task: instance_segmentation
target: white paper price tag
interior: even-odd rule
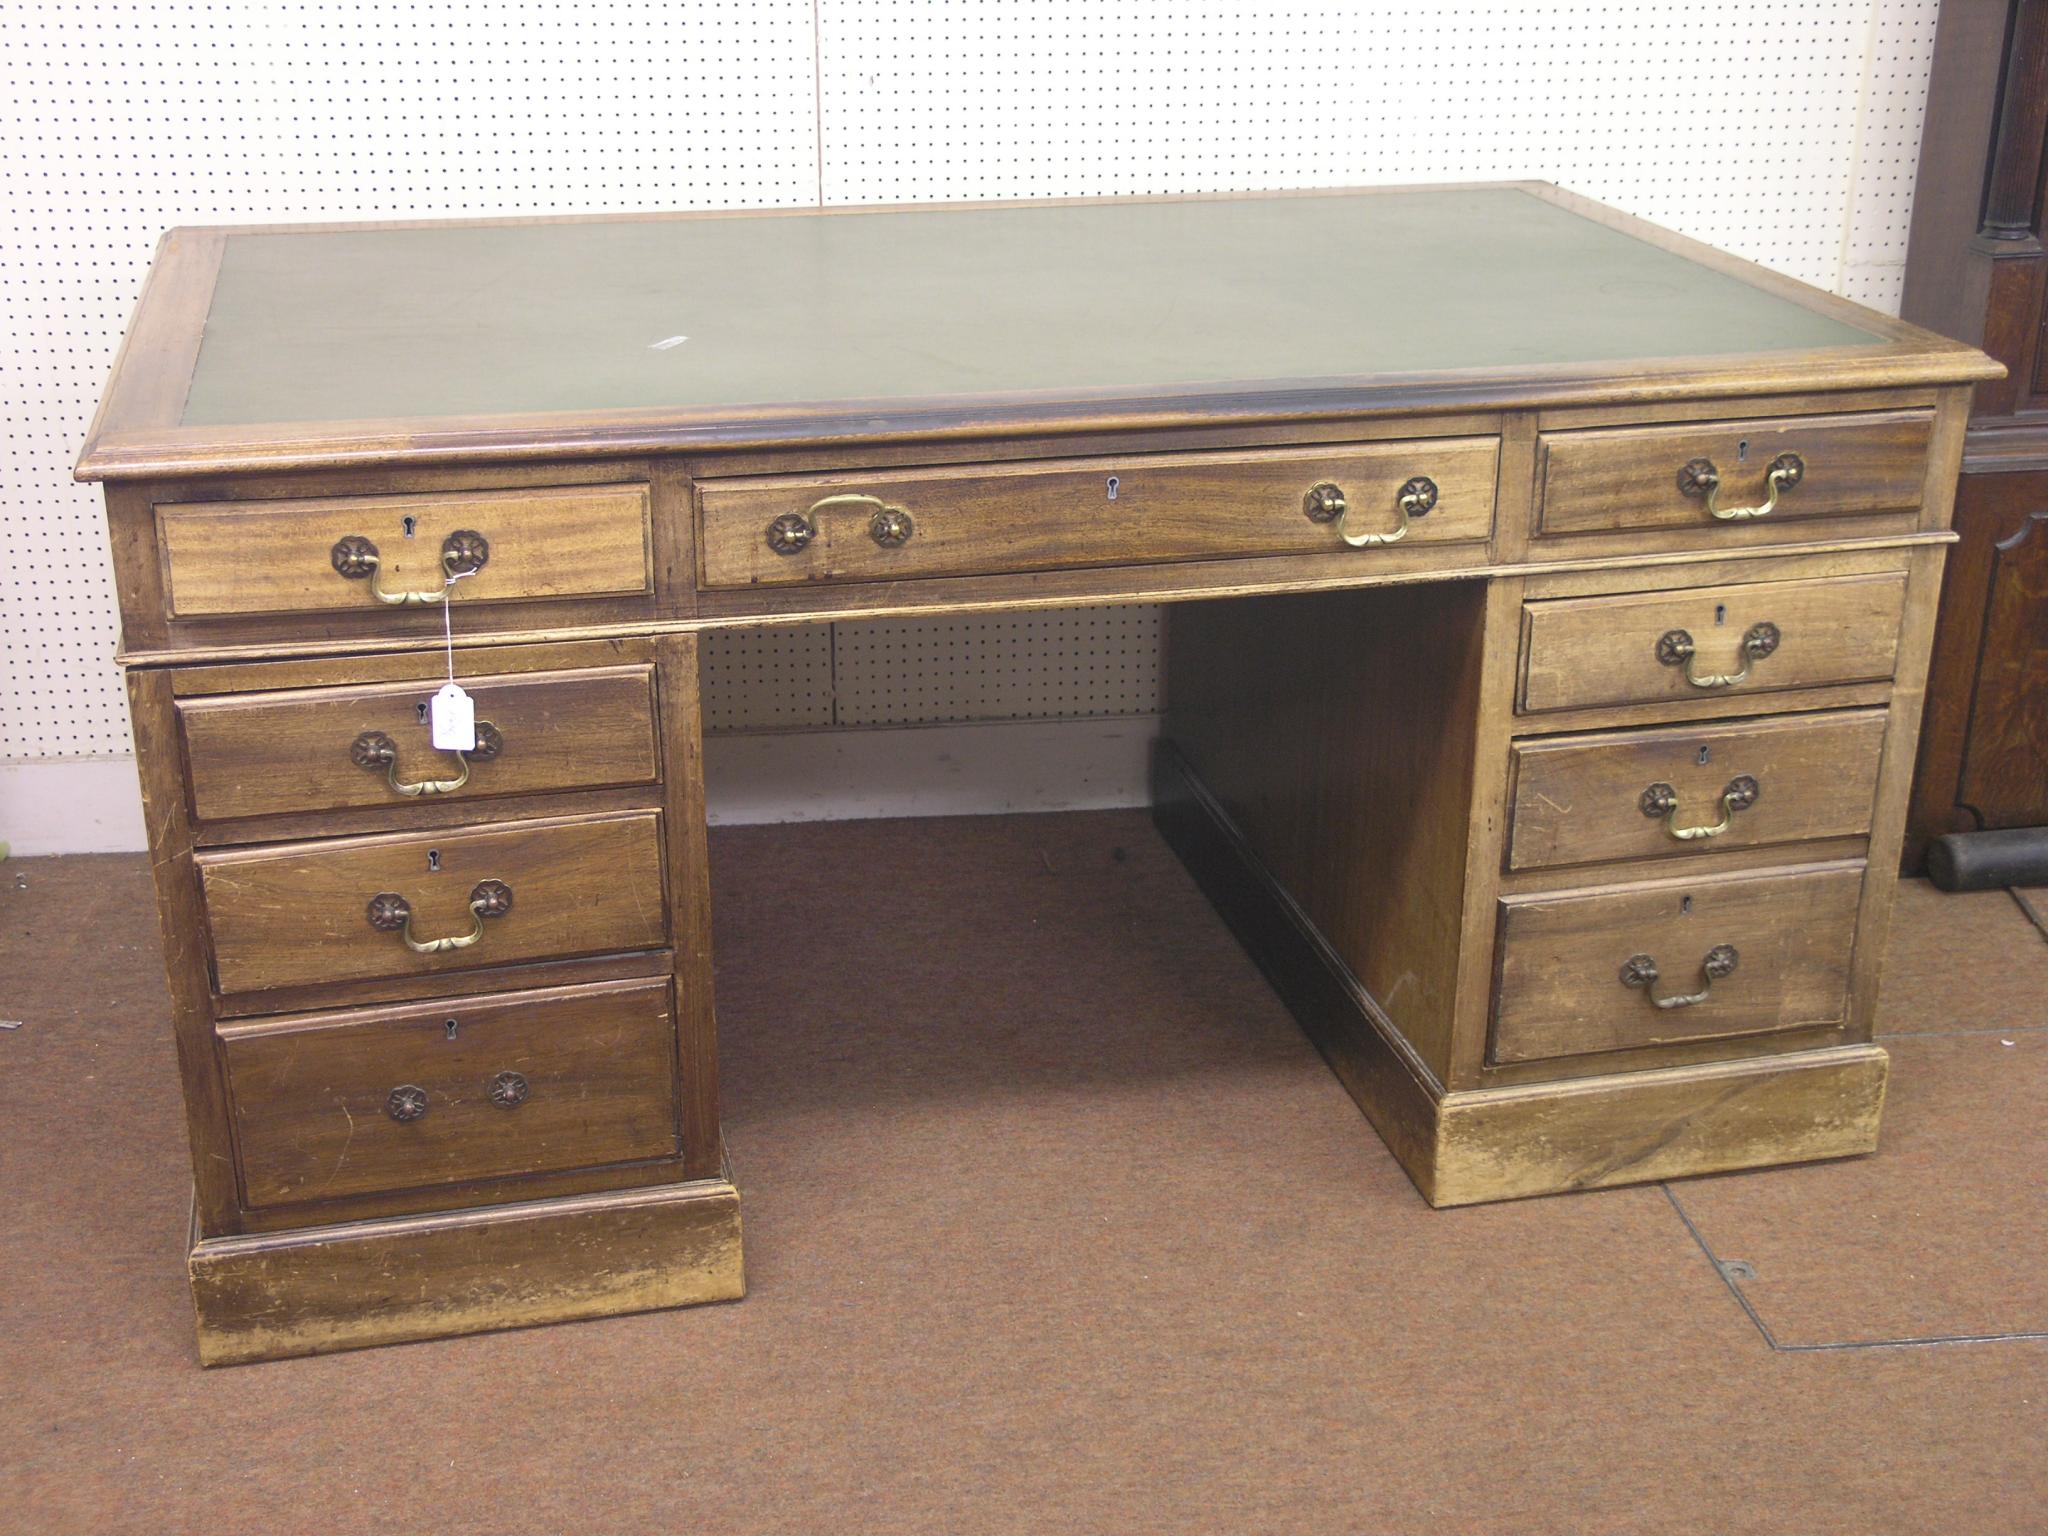
[[[433,745],[437,750],[464,752],[474,751],[476,744],[474,701],[461,687],[451,681],[438,691],[431,703],[431,728]]]

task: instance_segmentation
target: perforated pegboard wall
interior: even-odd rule
[[[5,201],[0,273],[8,345],[0,395],[7,449],[0,463],[0,759],[124,752],[128,746],[125,702],[111,660],[117,630],[97,490],[71,485],[69,473],[160,232],[179,223],[515,214],[816,203],[815,21],[811,0],[451,3],[447,0],[7,4],[0,10],[0,195]]]
[[[111,662],[116,627],[97,494],[67,476],[159,232],[176,223],[555,212],[1250,188],[1524,176],[1551,179],[1881,307],[1896,307],[1936,6],[1933,0],[1811,0],[1807,3],[1491,5],[1024,0],[534,0],[523,3],[15,3],[0,9],[0,178],[7,355],[0,393],[8,444],[0,480],[0,760],[125,751],[126,712]],[[991,637],[960,622],[868,626],[860,640],[794,631],[722,639],[708,649],[712,719],[732,727],[1099,713],[1106,698],[1139,709],[1158,661],[1154,622],[1132,609],[1119,618],[1022,618],[1000,645],[1022,682],[977,693],[967,671]]]

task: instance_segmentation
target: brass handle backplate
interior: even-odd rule
[[[393,1088],[387,1096],[385,1107],[390,1118],[400,1123],[416,1122],[427,1113],[431,1103],[426,1091],[417,1085],[405,1084]],[[509,1111],[518,1108],[530,1096],[530,1083],[521,1073],[508,1070],[496,1074],[486,1085],[486,1096],[493,1105]]]
[[[454,752],[460,771],[454,778],[403,781],[398,777],[398,746],[388,734],[374,730],[364,731],[351,743],[350,758],[357,766],[370,771],[383,770],[391,789],[401,796],[414,797],[451,793],[464,787],[470,779],[471,762],[494,760],[504,749],[504,737],[491,722],[479,721],[476,725],[476,747],[467,753]]]
[[[370,540],[359,535],[349,535],[334,543],[330,557],[334,570],[346,580],[368,579],[370,592],[378,601],[390,605],[422,605],[441,601],[448,581],[426,590],[390,592],[382,588],[379,548]],[[478,531],[464,529],[449,534],[441,544],[441,566],[449,579],[481,570],[488,561],[490,552],[488,540]]]
[[[790,556],[799,553],[811,543],[816,535],[816,528],[804,514],[790,513],[779,516],[769,524],[766,535],[769,548],[779,555]]]
[[[1659,997],[1654,989],[1660,973],[1653,958],[1645,954],[1634,955],[1621,967],[1620,980],[1625,986],[1641,989],[1657,1009],[1664,1010],[1693,1006],[1708,1000],[1713,982],[1732,974],[1737,968],[1738,952],[1732,945],[1720,944],[1711,948],[1703,958],[1700,966],[1702,982],[1699,992],[1683,995]]]
[[[413,913],[409,902],[400,894],[385,892],[373,897],[367,906],[367,921],[375,930],[399,933],[406,947],[415,954],[432,955],[467,948],[482,939],[485,919],[500,917],[510,910],[513,898],[512,889],[502,881],[488,879],[478,883],[472,890],[468,904],[472,919],[472,929],[465,934],[426,940],[417,939],[412,930]]]
[[[1639,808],[1646,817],[1662,817],[1667,833],[1679,842],[1711,839],[1729,831],[1734,814],[1755,804],[1760,794],[1760,785],[1753,776],[1740,775],[1730,781],[1720,796],[1720,819],[1716,824],[1680,827],[1676,823],[1680,800],[1672,785],[1660,782],[1648,786],[1639,798]]]
[[[869,509],[867,532],[874,542],[881,548],[899,548],[908,543],[915,532],[915,521],[906,509],[865,493],[842,493],[819,499],[803,512],[782,514],[769,524],[766,534],[768,545],[777,554],[787,556],[801,552],[815,540],[822,525],[822,514],[834,508],[853,507]]]
[[[1696,645],[1690,633],[1682,629],[1669,630],[1659,638],[1656,647],[1657,660],[1665,666],[1682,666],[1687,681],[1694,687],[1708,689],[1734,686],[1749,677],[1752,663],[1772,654],[1781,643],[1782,634],[1776,625],[1767,621],[1755,624],[1744,634],[1741,644],[1742,663],[1739,670],[1728,674],[1704,674],[1696,671]]]
[[[1346,544],[1355,548],[1386,545],[1398,542],[1408,533],[1412,519],[1427,515],[1438,503],[1439,489],[1433,480],[1425,476],[1416,476],[1405,482],[1395,495],[1397,522],[1393,530],[1353,533],[1348,526],[1351,508],[1343,489],[1333,482],[1319,482],[1304,494],[1303,511],[1311,520],[1320,523],[1336,523],[1338,532]]]
[[[1703,499],[1709,515],[1720,521],[1753,520],[1768,516],[1775,510],[1783,494],[1800,484],[1806,471],[1803,460],[1795,453],[1783,453],[1771,462],[1766,475],[1766,499],[1759,505],[1729,508],[1718,507],[1717,501],[1721,481],[1717,468],[1711,459],[1701,458],[1687,462],[1678,472],[1678,484],[1683,496]]]
[[[495,1106],[508,1110],[516,1109],[525,1102],[530,1093],[530,1084],[523,1075],[515,1071],[506,1070],[497,1074],[488,1085],[488,1097]]]

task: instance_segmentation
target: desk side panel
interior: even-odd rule
[[[1167,735],[1242,833],[1251,849],[1441,1081],[1449,1069],[1465,896],[1469,813],[1479,726],[1486,584],[1462,583],[1179,605],[1169,614]]]

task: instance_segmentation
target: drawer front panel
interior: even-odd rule
[[[1799,872],[1674,881],[1503,901],[1492,1060],[1508,1063],[1834,1024],[1846,1020],[1852,951],[1863,872],[1860,863]]]
[[[1517,870],[1863,835],[1869,832],[1887,718],[1882,709],[1688,727],[1656,728],[1517,744],[1514,749],[1514,785],[1508,867]]]
[[[669,1157],[677,1155],[674,1024],[667,979],[541,991],[227,1028],[222,1039],[246,1201],[253,1207]]]
[[[1419,476],[1433,488],[1413,503],[1403,543],[1479,542],[1491,534],[1498,446],[1491,436],[1227,453],[1181,454],[875,473],[867,476],[782,476],[700,483],[703,580],[710,587],[980,574],[1098,565],[1346,551],[1342,534],[1392,533],[1400,526],[1402,491]],[[1340,518],[1328,493],[1309,504],[1319,486],[1336,486],[1344,506]]]
[[[1901,572],[1807,581],[1787,581],[1532,602],[1525,606],[1524,671],[1519,709],[1523,714],[1578,707],[1675,701],[1709,695],[1767,693],[1773,690],[1887,680],[1894,674],[1906,576]]]
[[[379,611],[390,598],[414,593],[438,604],[446,570],[471,569],[449,589],[453,605],[651,593],[650,494],[644,483],[340,498],[159,504],[156,508],[170,614],[180,619],[331,610]]]
[[[1772,502],[1768,520],[1910,512],[1920,506],[1932,427],[1931,411],[1698,423],[1543,433],[1540,440],[1542,486],[1537,530],[1544,535],[1598,533],[1637,529],[1699,528],[1734,537],[1760,519],[1726,515]],[[1771,470],[1796,460],[1796,480],[1784,475],[1773,500]]]
[[[228,994],[296,985],[441,972],[471,967],[661,947],[667,936],[659,813],[648,811],[579,819],[507,823],[491,828],[295,844],[258,851],[203,855],[199,861],[220,992]],[[461,938],[463,945],[421,954],[408,941],[419,944]]]
[[[177,706],[187,757],[194,810],[200,820],[474,798],[568,789],[654,784],[659,777],[653,668],[638,665],[573,672],[512,674],[461,679],[475,703],[481,751],[463,756],[435,751],[424,712],[440,680],[185,699]]]

